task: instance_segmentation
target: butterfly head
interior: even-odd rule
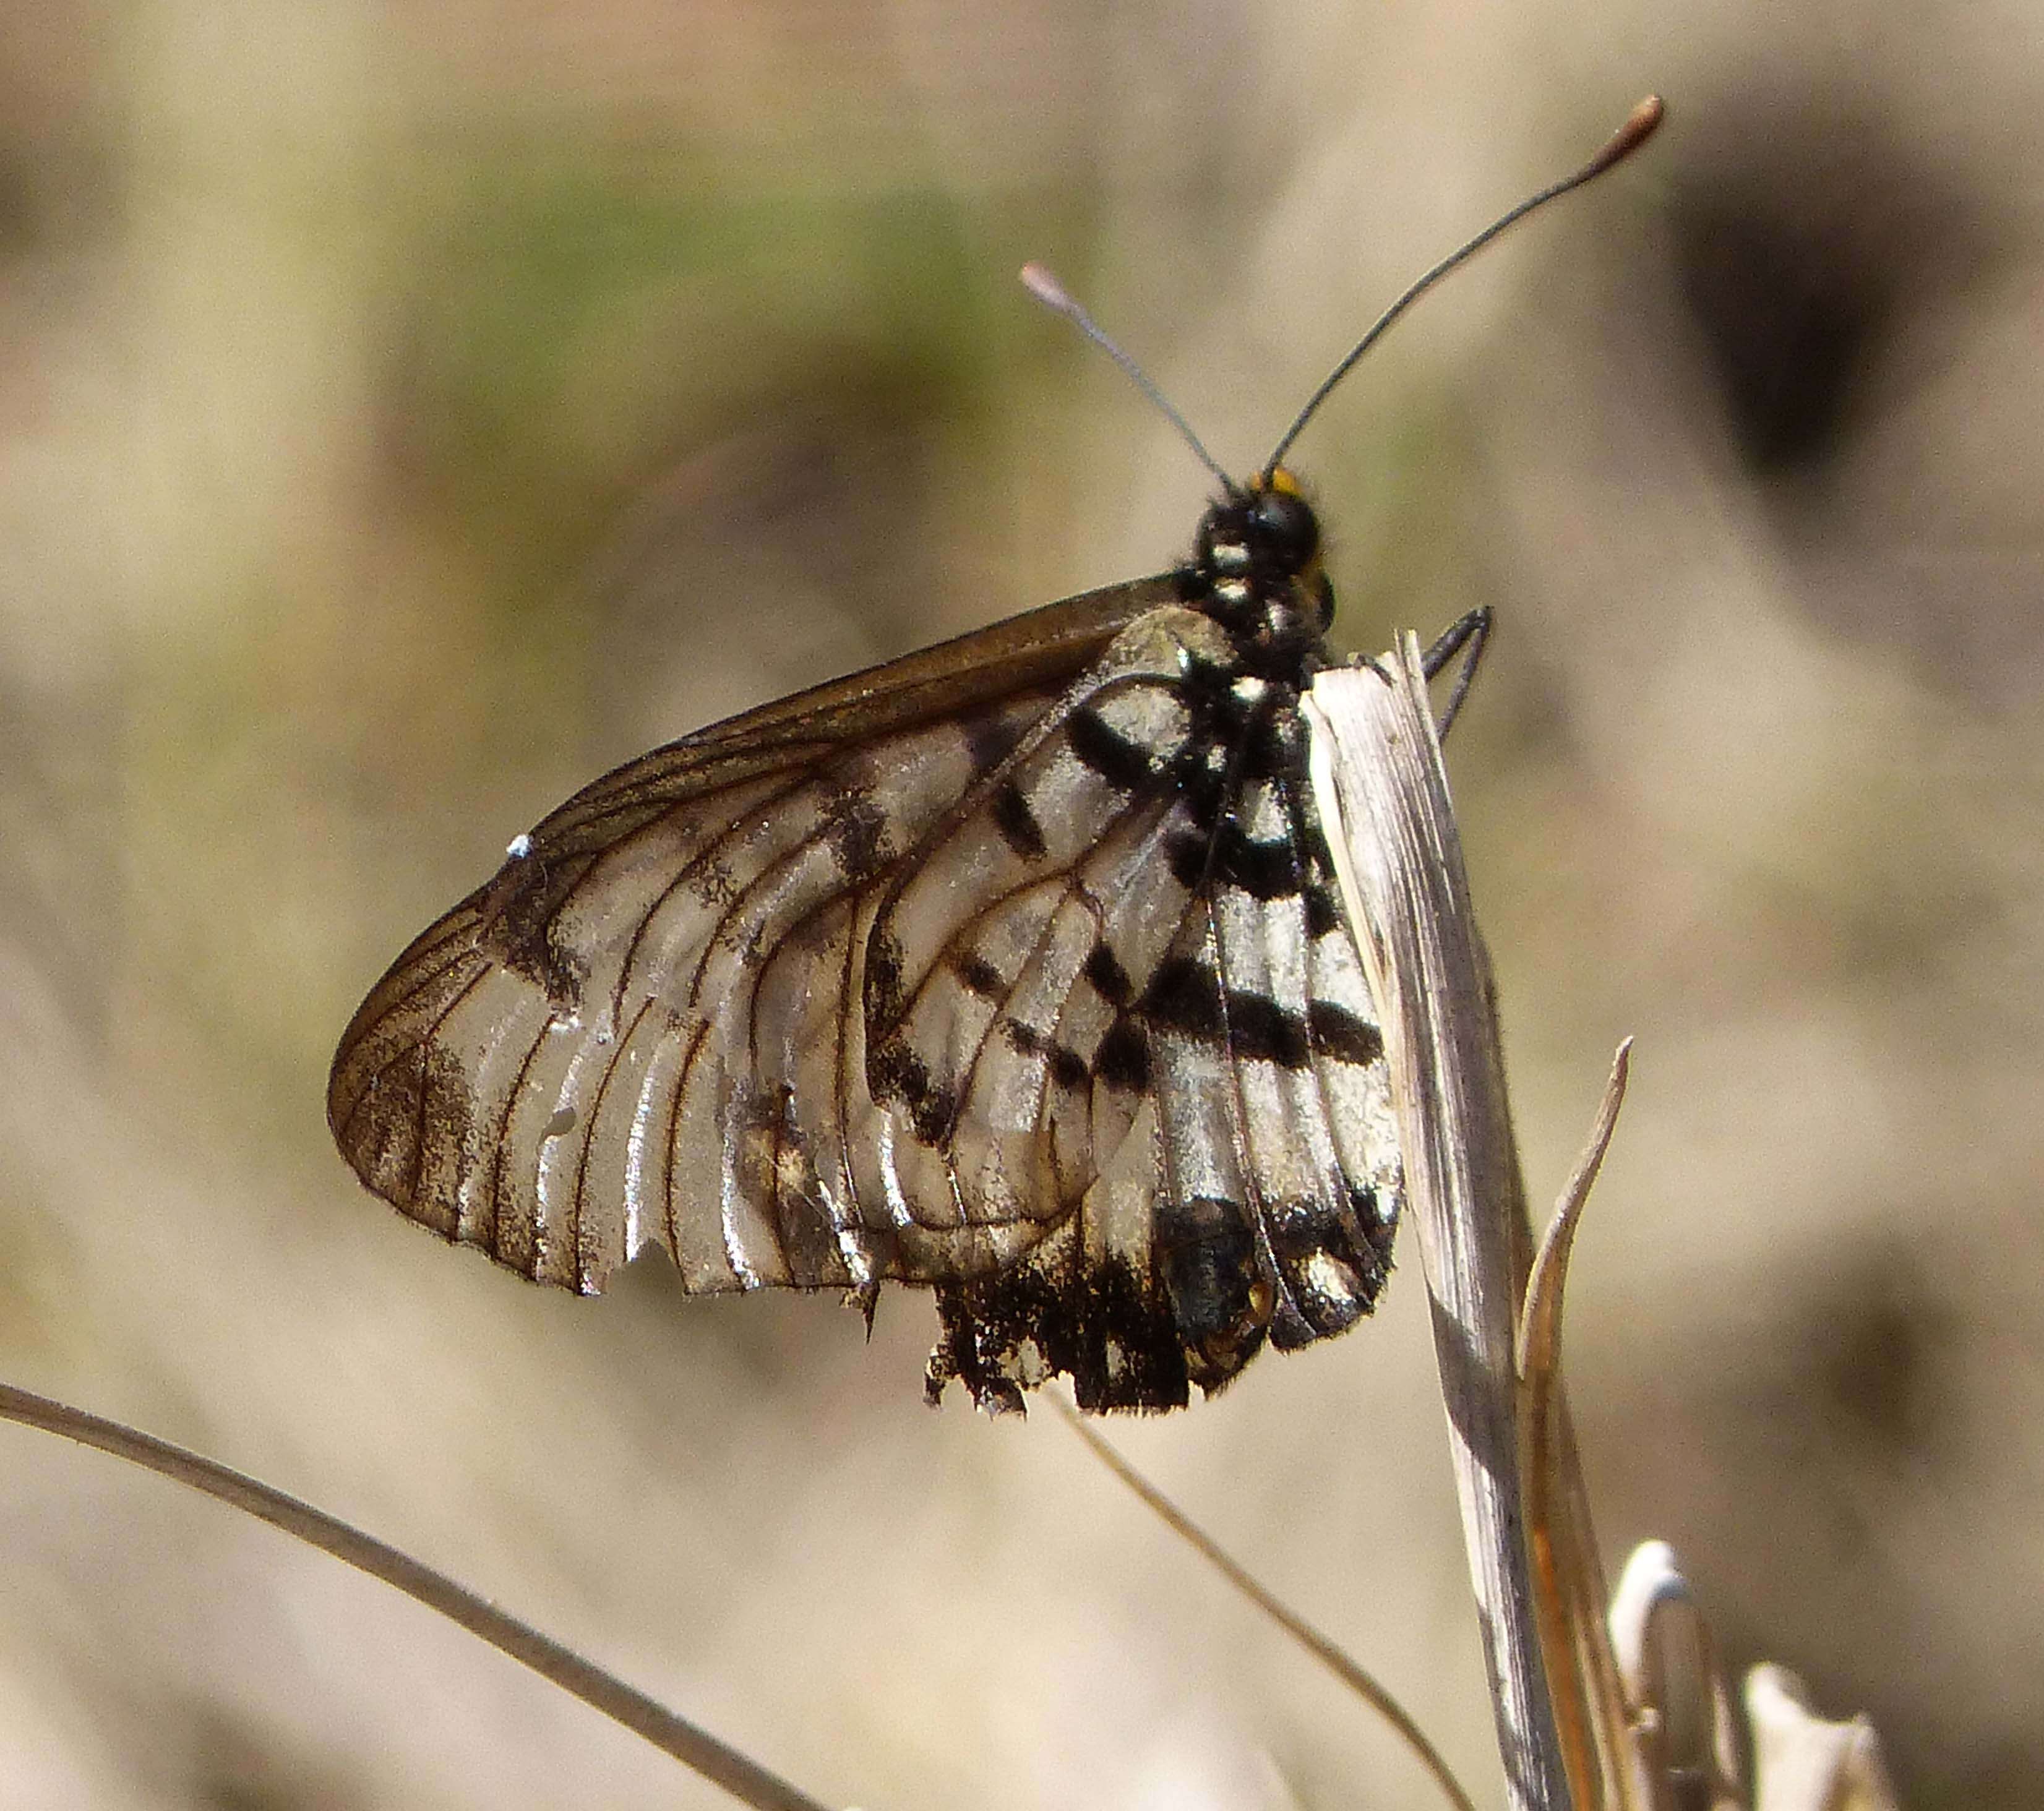
[[[1195,600],[1227,629],[1246,657],[1285,665],[1297,663],[1316,650],[1331,623],[1334,600],[1321,563],[1321,534],[1316,515],[1289,470],[1278,466],[1225,493],[1209,507],[1201,523],[1193,562],[1189,572]]]

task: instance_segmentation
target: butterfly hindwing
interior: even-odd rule
[[[982,1401],[1010,1405],[1050,1371],[1070,1373],[1082,1407],[1169,1407],[1184,1402],[1190,1383],[1218,1389],[1270,1338],[1282,1349],[1344,1330],[1370,1307],[1387,1275],[1401,1184],[1386,1073],[1359,962],[1338,923],[1315,934],[1312,888],[1331,884],[1305,836],[1299,889],[1263,899],[1224,884],[1196,900],[1129,1012],[1144,1041],[1148,1069],[1138,1122],[1122,1153],[1081,1203],[1074,1219],[1009,1272],[939,1294],[946,1336],[932,1368],[932,1387],[961,1376]]]
[[[865,978],[869,1076],[876,1106],[904,1116],[925,1154],[897,1157],[916,1165],[910,1193],[953,1192],[964,1215],[990,1224],[1033,1221],[1041,1230],[1068,1214],[1126,1132],[1131,1117],[1124,1076],[1099,1073],[1099,1053],[1120,1010],[1101,984],[1108,972],[1147,976],[1173,934],[1190,896],[1161,870],[1161,848],[1185,810],[1171,777],[1194,742],[1195,716],[1185,695],[1187,669],[1224,654],[1225,640],[1211,620],[1192,610],[1162,607],[1130,625],[1037,732],[993,773],[902,868],[882,904],[869,947]]]

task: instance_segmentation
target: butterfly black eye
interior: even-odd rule
[[[1316,514],[1304,499],[1288,491],[1270,489],[1256,492],[1251,507],[1254,533],[1268,558],[1287,571],[1297,572],[1307,567],[1320,548],[1320,530]]]

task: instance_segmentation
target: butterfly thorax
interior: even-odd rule
[[[1243,671],[1300,688],[1327,659],[1323,644],[1333,615],[1334,596],[1320,562],[1321,539],[1317,518],[1289,473],[1281,467],[1224,495],[1211,505],[1202,520],[1193,559],[1178,574],[1181,596],[1227,630]]]

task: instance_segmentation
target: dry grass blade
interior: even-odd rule
[[[1520,1372],[1530,1391],[1538,1391],[1542,1402],[1550,1403],[1558,1380],[1562,1316],[1567,1264],[1581,1215],[1613,1134],[1627,1084],[1631,1039],[1627,1038],[1618,1048],[1590,1139],[1562,1192],[1536,1259],[1523,1310],[1519,1340]]]
[[[1463,1521],[1510,1803],[1553,1811],[1572,1802],[1546,1685],[1523,1526],[1515,1345],[1518,1310],[1531,1264],[1532,1242],[1510,1121],[1487,960],[1477,935],[1416,642],[1408,635],[1397,657],[1320,674],[1308,697],[1315,797],[1329,830],[1347,911],[1382,1019],[1412,1215],[1419,1233]]]
[[[207,1458],[115,1422],[9,1385],[0,1384],[0,1418],[55,1433],[179,1481],[268,1523],[403,1591],[609,1717],[758,1811],[826,1811],[826,1807],[709,1734],[559,1644],[413,1559],[312,1506]]]
[[[1617,1122],[1629,1074],[1630,1038],[1617,1051],[1589,1143],[1561,1194],[1527,1284],[1519,1335],[1519,1414],[1526,1494],[1526,1525],[1539,1621],[1559,1739],[1577,1799],[1588,1804],[1608,1803],[1633,1811],[1641,1800],[1625,1737],[1629,1721],[1604,1616],[1604,1582],[1567,1413],[1561,1371],[1562,1318],[1567,1272],[1574,1237]]]
[[[1333,1640],[1304,1621],[1247,1571],[1132,1466],[1067,1403],[1051,1398],[1065,1421],[1108,1470],[1174,1532],[1196,1549],[1224,1579],[1381,1715],[1406,1743],[1458,1811],[1474,1811],[1474,1805],[1452,1773],[1446,1760],[1393,1694]]]
[[[1408,1196],[1427,1281],[1444,1400],[1510,1803],[1550,1811],[1572,1805],[1647,1811],[1698,1804],[1734,1811],[1742,1801],[1731,1721],[1701,1618],[1696,1618],[1696,1671],[1711,1680],[1705,1751],[1692,1758],[1669,1752],[1666,1681],[1639,1658],[1673,1591],[1623,1593],[1611,1613],[1561,1372],[1561,1322],[1569,1253],[1624,1094],[1629,1046],[1619,1051],[1592,1140],[1566,1188],[1536,1263],[1510,1123],[1487,961],[1475,927],[1416,643],[1408,635],[1397,657],[1320,675],[1308,700],[1316,798],[1330,830],[1345,904],[1382,1019]],[[1759,1765],[1758,1811],[1893,1811],[1893,1796],[1869,1725],[1823,1722],[1770,1671],[1748,1682]],[[1628,1614],[1640,1625],[1633,1635],[1612,1632]]]

